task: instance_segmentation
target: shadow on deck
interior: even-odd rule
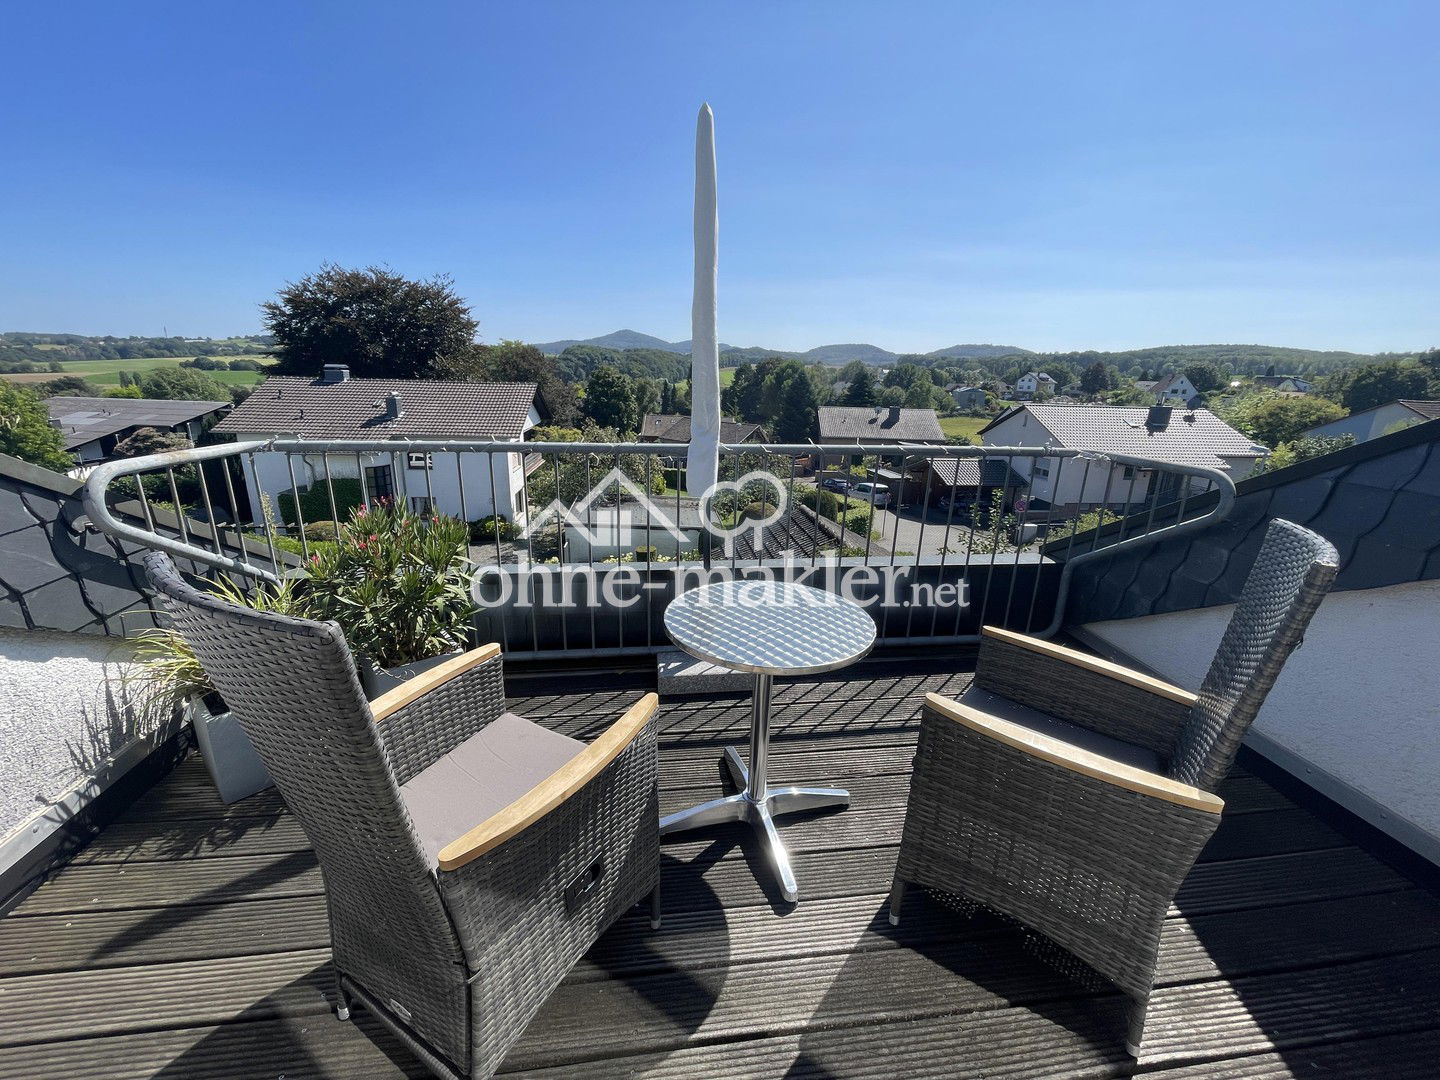
[[[781,902],[743,827],[718,827],[664,844],[665,928],[653,933],[639,911],[620,920],[555,993],[504,1065],[507,1074],[554,1077],[1012,1077],[1160,1075],[1169,1078],[1331,1076],[1433,1077],[1440,1052],[1440,900],[1256,775],[1240,770],[1222,787],[1227,817],[1181,892],[1166,931],[1144,1055],[1138,1066],[1123,1054],[1121,997],[1076,985],[1028,954],[1016,933],[982,916],[967,920],[917,895],[897,929],[884,918],[923,691],[958,692],[969,678],[933,662],[873,661],[841,673],[776,686],[770,772],[776,781],[841,783],[853,792],[849,811],[788,818],[784,828],[802,890],[798,906]],[[422,1068],[360,1009],[348,1025],[331,1014],[326,921],[320,874],[302,832],[271,790],[229,807],[219,804],[197,759],[184,762],[0,924],[0,1079],[50,1077],[425,1077]],[[664,813],[720,794],[719,747],[746,739],[748,702],[733,697],[666,701],[662,719],[661,803]],[[577,737],[592,737],[645,686],[608,675],[608,690],[577,674],[568,693],[530,693],[557,680],[514,682],[510,707]]]

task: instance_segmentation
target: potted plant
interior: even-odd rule
[[[421,516],[386,498],[356,508],[340,529],[339,539],[311,555],[305,589],[307,613],[310,618],[332,619],[340,625],[358,660],[365,689],[372,698],[465,648],[470,639],[475,605],[471,596],[468,551],[469,528],[463,520],[443,515]]]
[[[194,731],[198,749],[223,802],[229,804],[272,786],[272,779],[239,722],[218,693],[185,638],[173,628],[158,628],[141,633],[135,640],[137,661],[141,666],[141,676],[153,692],[182,710]],[[209,591],[228,602],[282,614],[301,614],[299,600],[291,582],[246,593],[227,577],[212,583]]]

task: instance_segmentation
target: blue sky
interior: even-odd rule
[[[1374,351],[1440,345],[1440,172],[1433,47],[1440,34],[1440,4],[1426,3],[1043,3],[349,3],[28,4],[8,9],[0,90],[0,329],[220,335],[259,328],[257,304],[321,263],[384,264],[412,276],[449,272],[479,318],[483,340],[588,337],[626,326],[676,340],[689,336],[693,115],[703,99],[715,108],[720,177],[722,341],[790,349],[853,340],[918,351],[973,340],[1051,349],[1226,341]]]

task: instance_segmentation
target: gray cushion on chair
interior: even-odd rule
[[[1014,723],[1104,757],[1151,772],[1162,772],[1162,762],[1155,752],[1093,731],[972,685],[955,700],[991,716]]]
[[[438,864],[439,851],[533,788],[582,751],[586,744],[542,727],[508,711],[399,788],[416,831],[432,867]]]

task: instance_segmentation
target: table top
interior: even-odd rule
[[[877,631],[872,617],[858,604],[835,594],[788,582],[762,581],[729,581],[703,586],[680,595],[667,606],[664,616],[666,630],[677,645],[693,656],[735,670],[782,675],[795,675],[827,671],[847,665],[865,656],[873,646]]]

